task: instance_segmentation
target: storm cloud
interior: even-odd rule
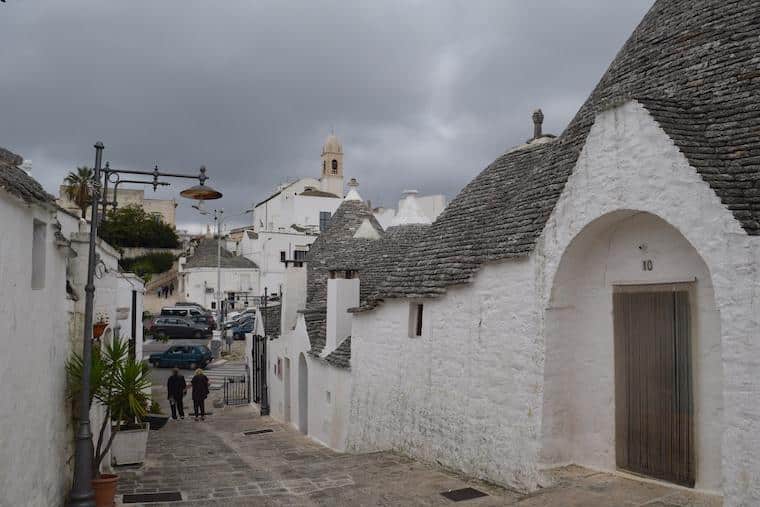
[[[546,115],[545,132],[560,134],[651,4],[653,0],[448,1],[444,0],[342,1],[226,0],[222,2],[175,0],[9,0],[0,6],[1,103],[0,145],[33,160],[33,175],[54,194],[66,173],[78,165],[92,165],[94,141],[106,143],[105,158],[117,167],[150,169],[155,162],[168,171],[194,171],[203,163],[209,168],[210,184],[226,195],[217,205],[232,214],[264,198],[276,184],[295,176],[319,176],[321,144],[332,128],[344,144],[346,178],[357,177],[362,195],[376,204],[392,205],[405,187],[452,197],[494,158],[532,135],[530,112],[540,106]],[[179,204],[178,221],[185,225],[203,222],[187,201]],[[157,191],[158,196],[176,196],[186,183],[177,180],[170,190]]]

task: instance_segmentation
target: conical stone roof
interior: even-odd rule
[[[760,66],[756,60],[760,52],[760,2],[729,0],[658,0],[616,57],[603,78],[562,135],[551,143],[531,145],[503,154],[468,184],[451,203],[381,288],[380,297],[428,297],[442,294],[448,286],[467,282],[484,261],[530,255],[574,167],[598,112],[631,99],[642,103],[750,235],[760,235]]]

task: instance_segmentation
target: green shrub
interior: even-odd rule
[[[140,207],[133,205],[129,205],[109,211],[98,230],[99,236],[106,242],[115,247],[173,248],[177,248],[179,244],[179,239],[173,227],[163,222],[160,218],[147,213]]]
[[[159,252],[155,253],[151,253],[132,258],[126,258],[118,261],[123,271],[134,273],[148,281],[151,274],[162,273],[171,269],[175,260],[175,256],[169,252]]]

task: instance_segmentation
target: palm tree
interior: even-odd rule
[[[93,192],[93,188],[96,183],[94,180],[94,174],[92,169],[85,166],[77,167],[77,172],[70,171],[64,180],[66,197],[76,205],[81,210],[82,218],[85,218],[87,208],[90,206]]]

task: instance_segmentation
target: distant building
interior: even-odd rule
[[[180,259],[178,276],[180,300],[198,303],[209,309],[216,309],[217,291],[217,265],[221,268],[221,296],[228,306],[228,310],[255,306],[256,298],[259,294],[260,280],[260,272],[256,263],[244,257],[235,255],[222,246],[220,257],[219,255],[217,240],[213,238],[203,238],[188,257]]]
[[[174,199],[157,199],[145,198],[145,191],[142,189],[119,188],[117,192],[117,199],[118,207],[124,207],[130,205],[135,205],[141,208],[147,213],[157,217],[167,224],[176,227],[176,208],[177,204]],[[77,205],[67,198],[65,192],[65,185],[59,186],[59,193],[58,204],[62,207],[81,216],[81,212]],[[109,187],[108,194],[108,199],[113,201],[113,191]],[[88,220],[91,215],[91,211],[88,207],[87,216]]]
[[[236,241],[233,250],[255,262],[261,268],[261,290],[267,289],[268,294],[280,294],[287,261],[302,261],[311,244],[325,228],[331,217],[342,201],[344,184],[343,165],[343,149],[337,137],[332,133],[324,143],[321,154],[321,174],[319,179],[303,178],[281,185],[268,197],[254,206],[252,228],[236,229],[229,239]]]

